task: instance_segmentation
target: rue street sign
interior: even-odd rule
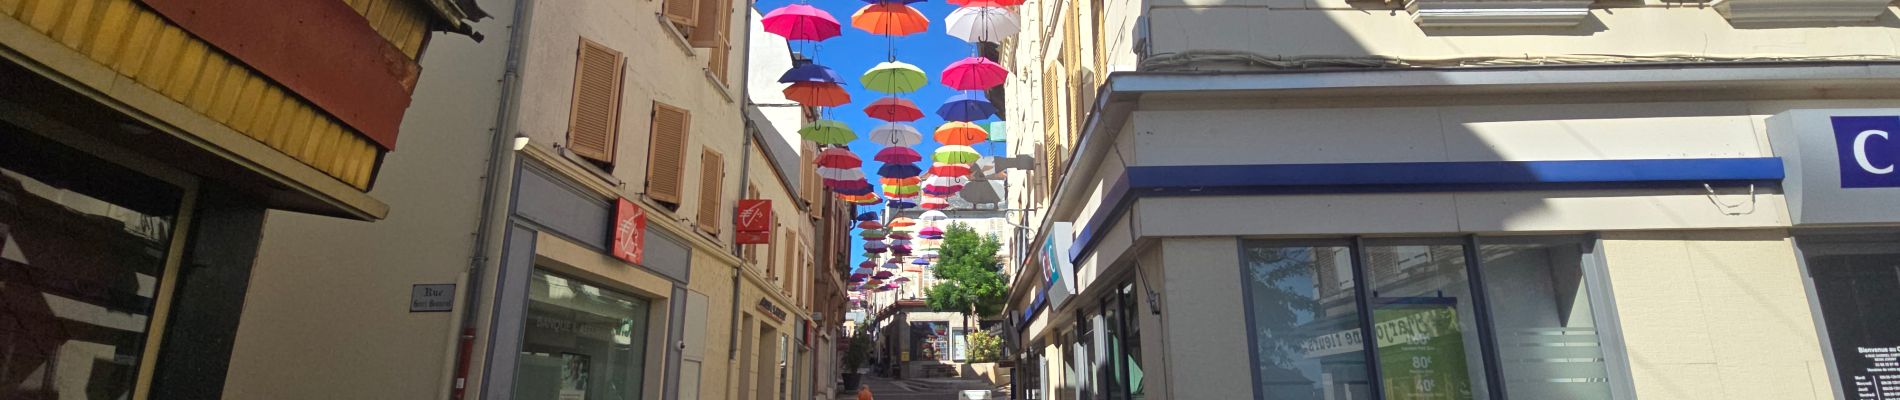
[[[455,288],[455,284],[414,284],[412,288],[412,294],[409,312],[445,312],[452,311]]]

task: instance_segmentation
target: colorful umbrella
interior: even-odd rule
[[[838,83],[842,81],[841,77],[832,69],[816,63],[807,62],[790,69],[779,78],[778,82],[783,83],[811,82],[826,83]]]
[[[933,155],[933,161],[940,163],[961,164],[971,163],[977,160],[982,156],[974,149],[968,146],[958,145],[946,145],[938,148]]]
[[[890,252],[895,255],[909,255],[912,250],[909,246],[893,246],[890,248]]]
[[[913,65],[897,61],[889,61],[879,63],[860,77],[860,81],[865,88],[884,93],[905,93],[917,91],[927,83],[927,77],[924,71]]]
[[[837,107],[851,102],[849,94],[838,83],[808,82],[797,82],[783,90],[784,97],[805,106],[828,107]]]
[[[981,142],[987,138],[987,134],[978,125],[967,122],[947,122],[936,129],[933,133],[933,138],[938,142],[946,145],[969,146]],[[965,167],[964,173],[954,175],[967,175],[969,169]]]
[[[1024,0],[946,0],[947,3],[961,7],[1006,7],[1022,5],[1027,1]]]
[[[1001,43],[1003,39],[1013,37],[1020,29],[1020,21],[1015,14],[1001,7],[989,7],[980,6],[958,8],[946,17],[945,30],[950,35],[972,43],[981,42]]]
[[[1008,73],[1005,68],[991,60],[980,57],[969,57],[950,64],[944,69],[939,79],[942,83],[956,90],[983,90],[1005,83]]]
[[[872,276],[873,278],[883,280],[881,279],[886,279],[891,278],[894,274],[890,271],[879,271]]]
[[[924,185],[935,186],[955,186],[962,187],[970,182],[969,178],[949,176],[932,176],[923,182]]]
[[[897,239],[893,239],[886,244],[893,246],[907,246],[912,243],[908,240]],[[898,232],[894,232],[894,234]]]
[[[912,146],[922,143],[922,135],[913,127],[905,123],[890,122],[873,129],[869,135],[871,141],[883,146],[899,147]],[[916,162],[916,160],[899,162]]]
[[[912,264],[921,265],[927,265],[930,263],[927,259],[921,258],[917,258],[919,259],[916,259],[911,262]]]
[[[869,182],[861,178],[856,179],[841,180],[827,179],[822,180],[823,185],[829,189],[843,189],[865,187],[869,187],[870,186]]]
[[[883,225],[877,221],[863,221],[856,225],[859,229],[879,229],[883,227]]]
[[[876,266],[874,262],[867,260],[862,262],[857,266],[860,268],[872,268]]]
[[[937,115],[947,121],[974,121],[988,118],[994,115],[997,111],[983,92],[975,91],[966,91],[949,97],[937,110]],[[977,131],[982,132],[980,127],[972,125]],[[987,137],[986,131],[983,137]]]
[[[866,178],[861,169],[857,168],[837,168],[821,167],[816,169],[819,176],[828,180],[862,180]]]
[[[878,176],[887,178],[916,177],[922,173],[922,169],[911,163],[888,162],[878,169]]]
[[[894,97],[887,97],[875,101],[863,110],[870,117],[890,122],[906,122],[915,121],[924,117],[923,112],[912,101]]]
[[[875,212],[865,212],[857,215],[852,219],[859,221],[871,221],[880,220],[880,216]]]
[[[890,261],[881,265],[880,268],[891,269],[898,269],[899,265],[896,261]]]
[[[869,183],[859,186],[843,186],[830,188],[831,191],[840,195],[855,196],[868,195],[874,193],[874,189],[867,184]]]
[[[825,168],[846,169],[855,169],[862,166],[862,160],[854,153],[848,150],[841,148],[829,148],[819,153],[815,160],[815,164],[819,167]]]
[[[900,4],[911,4],[926,1],[924,0],[862,0],[863,2],[871,4],[889,3]]]
[[[907,147],[895,146],[880,150],[873,158],[879,162],[908,164],[917,162],[922,160],[922,156],[914,150]],[[877,133],[874,131],[873,136]]]
[[[889,197],[902,197],[916,194],[920,192],[920,187],[916,186],[903,186],[885,185],[883,188],[884,194]]]
[[[900,199],[892,199],[888,205],[891,209],[908,209],[916,207],[916,203],[908,200]]]
[[[858,10],[852,17],[852,26],[870,33],[879,35],[902,36],[928,31],[929,21],[919,11],[904,4],[882,3],[868,5]]]
[[[938,210],[947,209],[949,206],[946,199],[941,197],[932,197],[926,196],[919,205],[919,207],[929,210]]]
[[[926,221],[940,221],[948,218],[946,214],[940,211],[933,211],[935,210],[925,212],[920,215],[919,219]]]
[[[866,229],[859,233],[861,237],[868,238],[874,236],[880,238],[874,240],[882,240],[883,237],[887,235],[887,232],[881,229]]]
[[[892,280],[892,282],[901,283],[899,284],[907,282],[911,280],[909,277],[898,277],[896,279]]]
[[[765,31],[784,37],[789,40],[807,40],[818,41],[841,35],[840,23],[828,13],[811,5],[793,4],[770,11],[760,19]]]
[[[900,232],[893,232],[887,236],[891,239],[909,241],[912,237],[911,233],[906,232]]]
[[[923,186],[921,193],[933,196],[946,196],[953,195],[960,191],[963,187],[961,186]]]
[[[799,129],[801,138],[821,144],[844,144],[856,139],[857,135],[848,126],[841,122],[833,120],[819,120]]]
[[[903,177],[891,177],[881,178],[880,183],[887,186],[917,186],[921,184],[921,178],[916,176],[905,176]]]
[[[916,224],[915,220],[907,217],[898,217],[894,219],[890,223],[886,224],[894,228],[903,227],[915,226]]]
[[[972,172],[968,164],[957,164],[935,163],[928,171],[929,174],[937,176],[965,176]]]

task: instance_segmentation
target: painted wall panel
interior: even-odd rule
[[[1357,195],[1289,195],[1265,197],[1200,197],[1144,198],[1135,204],[1142,236],[1224,235],[1330,235],[1431,232],[1455,232],[1458,228],[1453,194],[1361,194]]]
[[[1232,238],[1165,239],[1161,256],[1163,277],[1167,290],[1165,318],[1162,322],[1169,335],[1178,335],[1167,341],[1168,359],[1193,361],[1170,364],[1167,370],[1174,397],[1182,399],[1252,399],[1252,385],[1235,383],[1251,381],[1249,352],[1236,350],[1248,348],[1246,320],[1235,315],[1243,298],[1240,279],[1236,279],[1240,265],[1238,243]]]

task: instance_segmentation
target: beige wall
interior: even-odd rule
[[[1780,230],[1605,233],[1602,246],[1637,393],[1644,398],[1695,399],[1834,399],[1835,394],[1797,262],[1787,231]]]

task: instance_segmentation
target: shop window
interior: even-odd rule
[[[1837,386],[1848,399],[1885,399],[1900,391],[1900,381],[1893,378],[1895,371],[1900,371],[1900,308],[1894,305],[1900,303],[1900,234],[1879,234],[1827,235],[1797,235],[1825,324],[1826,336],[1836,370]]]
[[[1143,383],[1144,375],[1141,365],[1141,336],[1136,292],[1133,282],[1122,285],[1119,295],[1122,317],[1121,321],[1122,331],[1118,342],[1122,351],[1121,361],[1125,387],[1123,388],[1129,399],[1140,400],[1145,398]]]
[[[10,130],[0,124],[0,305],[0,396],[8,398],[130,398],[141,363],[146,363],[144,347],[152,334],[158,288],[169,267],[168,259],[185,190],[30,134]]]
[[[645,371],[649,301],[537,269],[532,273],[522,350],[515,382],[514,399],[531,400],[600,399],[637,398],[642,397]]]
[[[1368,240],[1309,243],[1269,241],[1243,241],[1257,397],[1276,399],[1371,398],[1376,389],[1383,399],[1487,399],[1500,392],[1514,398],[1611,399],[1610,381],[1583,268],[1586,252],[1580,239],[1441,239]]]

